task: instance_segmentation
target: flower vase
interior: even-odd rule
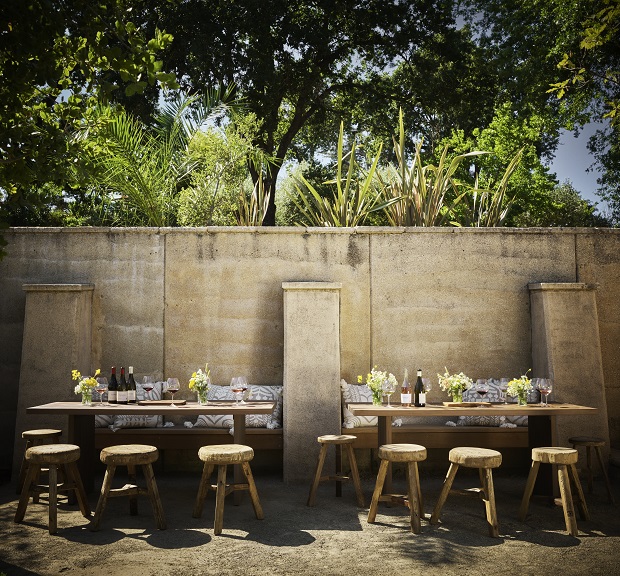
[[[93,405],[92,404],[92,391],[83,391],[81,394],[81,401],[82,405],[89,406]]]
[[[372,390],[372,404],[377,406],[381,406],[382,404],[383,398],[383,394],[382,390]]]
[[[524,392],[523,393],[519,393],[517,396],[517,404],[521,406],[526,406],[527,404],[527,394],[528,393]]]
[[[207,405],[208,403],[207,394],[208,396],[208,389],[204,389],[206,390],[197,390],[197,396],[199,405]]]
[[[452,393],[452,399],[453,403],[462,403],[463,401],[463,394],[462,390],[460,391],[456,391]]]

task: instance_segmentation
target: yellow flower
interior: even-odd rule
[[[72,379],[75,380],[79,380],[81,377],[81,373],[77,370],[72,370]]]

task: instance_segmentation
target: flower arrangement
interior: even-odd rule
[[[377,405],[381,405],[383,396],[383,392],[382,388],[384,380],[388,380],[394,385],[394,389],[398,387],[398,383],[394,375],[385,371],[379,371],[376,365],[366,377],[366,385],[371,389],[373,404]],[[362,375],[358,375],[358,383],[363,383],[363,379]]]
[[[96,378],[101,373],[100,369],[96,369],[94,376],[88,376],[82,377],[81,373],[77,370],[72,370],[72,380],[76,380],[79,381],[74,390],[74,394],[81,394],[82,398],[82,404],[89,405],[92,403],[92,397],[93,391],[97,384]]]
[[[507,394],[513,397],[517,396],[517,403],[520,405],[527,405],[527,394],[532,388],[531,379],[527,376],[528,371],[519,378],[510,380],[507,386]]]
[[[198,398],[200,404],[207,404],[207,395],[209,386],[211,382],[210,379],[210,370],[208,367],[208,363],[206,363],[204,372],[200,369],[193,373],[191,378],[190,378],[188,386],[190,390],[196,390]]]
[[[473,383],[472,379],[467,376],[462,372],[457,374],[450,375],[446,367],[444,375],[437,374],[440,387],[450,395],[452,396],[453,402],[461,403],[464,391],[472,387]]]

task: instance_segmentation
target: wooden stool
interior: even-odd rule
[[[157,528],[161,530],[166,529],[166,523],[161,502],[152,467],[152,463],[158,459],[158,451],[156,447],[148,445],[131,444],[106,447],[101,450],[100,457],[101,462],[107,465],[106,471],[94,517],[89,528],[93,531],[99,530],[99,525],[109,497],[129,496],[130,508],[130,515],[137,515],[137,495],[148,495],[152,506]],[[112,483],[117,466],[127,466],[130,483],[118,489],[112,489]],[[145,480],[146,488],[136,486],[136,469],[138,465],[142,466],[143,475]]]
[[[203,471],[193,512],[193,518],[201,518],[203,505],[209,489],[215,490],[216,494],[214,530],[215,535],[221,534],[223,525],[224,505],[225,496],[237,490],[245,490],[249,492],[257,519],[263,519],[264,516],[249,463],[254,457],[254,452],[251,447],[237,444],[203,446],[199,449],[198,456],[204,463]],[[226,484],[227,465],[240,465],[248,483]],[[216,464],[218,466],[217,485],[210,485],[209,480]]]
[[[427,451],[425,447],[414,444],[389,444],[378,447],[378,455],[381,461],[373,494],[367,521],[374,524],[379,501],[387,501],[404,505],[409,507],[411,531],[417,535],[420,531],[420,519],[424,514],[417,462],[427,459]],[[407,496],[389,494],[381,495],[389,463],[402,462],[407,463],[406,473],[407,479]]]
[[[27,461],[25,458],[25,453],[30,447],[60,442],[61,430],[53,429],[35,429],[22,432],[22,438],[26,440],[26,447],[24,453],[24,457],[21,462],[20,471],[16,488],[16,493],[20,494],[22,491],[27,470]],[[38,493],[34,501],[34,502],[38,502]]]
[[[561,447],[542,447],[532,449],[532,466],[529,473],[526,486],[519,513],[520,520],[524,521],[527,514],[530,499],[534,486],[539,468],[541,463],[558,465],[558,478],[567,532],[573,536],[578,536],[578,531],[575,516],[570,481],[572,481],[577,493],[577,502],[581,518],[589,521],[589,514],[575,465],[578,460],[578,450]]]
[[[440,494],[430,519],[431,524],[436,524],[439,520],[440,513],[450,491],[459,466],[478,469],[482,487],[476,490],[481,493],[485,504],[487,522],[490,536],[499,537],[498,523],[495,502],[492,469],[501,466],[502,456],[500,452],[488,449],[469,447],[457,447],[449,451],[450,467],[446,477]]]
[[[599,464],[603,473],[607,492],[610,503],[616,504],[611,490],[611,486],[606,467],[603,461],[602,452],[601,448],[605,446],[605,440],[597,437],[575,436],[568,439],[574,450],[579,446],[586,446],[586,472],[588,484],[588,491],[593,493],[593,473],[591,453],[591,447],[595,450]]]
[[[314,506],[317,489],[320,482],[336,481],[336,496],[340,498],[342,491],[342,482],[346,481],[353,480],[357,498],[357,503],[360,508],[365,506],[364,498],[361,486],[357,464],[352,444],[356,440],[356,436],[348,435],[325,435],[317,437],[317,441],[321,444],[314,480],[312,484],[307,502],[307,506]],[[329,445],[336,445],[336,474],[332,476],[321,476],[323,466]],[[348,457],[350,468],[350,476],[343,475],[341,467],[342,463],[341,452],[342,446],[344,446]]]
[[[39,493],[48,492],[49,496],[49,517],[48,528],[50,534],[55,534],[57,530],[57,499],[59,491],[75,491],[77,500],[82,514],[86,518],[90,517],[90,510],[76,462],[80,456],[80,449],[77,445],[56,443],[29,447],[26,452],[27,471],[14,520],[17,524],[22,521],[31,495],[35,498]],[[47,467],[49,478],[49,486],[37,484],[37,480],[43,467]],[[64,482],[58,484],[58,469],[63,468]]]

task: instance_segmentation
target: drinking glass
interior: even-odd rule
[[[108,381],[106,377],[97,377],[96,380],[97,383],[95,389],[99,395],[99,405],[103,405],[103,395],[108,389]]]
[[[386,394],[388,398],[388,402],[387,407],[391,407],[390,400],[391,394],[395,391],[395,387],[393,382],[388,379],[385,379],[382,384],[382,391]]]
[[[540,392],[540,387],[539,389],[541,378],[536,377],[531,379],[531,385],[533,390],[539,390]],[[540,401],[539,406],[544,406],[544,404],[542,401],[542,392]]]
[[[236,400],[236,405],[241,405],[242,401],[244,389],[243,384],[243,377],[232,377],[230,386]],[[247,383],[246,386],[247,389]]]
[[[241,389],[241,399],[239,403],[240,404],[246,404],[245,400],[244,399],[245,394],[248,388],[248,381],[246,377],[245,376],[242,376],[238,377],[239,381],[239,385]]]
[[[508,404],[507,399],[507,390],[508,382],[511,380],[508,378],[502,378],[500,379],[499,388],[500,392],[503,399],[503,404]]]
[[[424,390],[424,394],[426,395],[427,394],[431,391],[432,387],[432,383],[430,378],[422,378],[422,382]],[[428,405],[428,401],[424,397],[424,403]]]
[[[172,406],[177,407],[174,403],[174,394],[179,391],[180,387],[179,380],[176,378],[168,378],[167,381],[167,392],[171,393],[172,399],[172,403],[171,401]]]
[[[552,392],[553,388],[553,383],[551,379],[547,378],[540,378],[538,384],[538,389],[541,395],[541,401],[540,406],[548,406],[548,395]],[[545,400],[544,405],[542,401],[543,395]]]
[[[483,399],[489,390],[489,386],[486,379],[479,379],[476,381],[476,385],[475,390],[479,396]]]
[[[144,376],[142,386],[143,390],[147,393],[149,393],[153,390],[154,386],[153,377],[151,376]]]

